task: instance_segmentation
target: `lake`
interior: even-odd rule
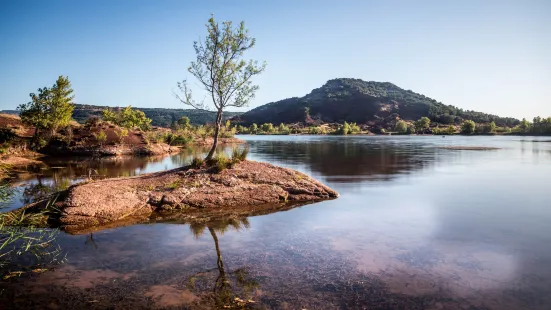
[[[338,199],[297,207],[290,210],[243,218],[228,218],[196,223],[156,222],[105,230],[86,235],[58,234],[56,241],[66,258],[65,262],[46,272],[0,282],[0,308],[102,309],[107,308],[218,308],[229,305],[263,309],[551,309],[551,143],[548,138],[488,136],[467,137],[453,136],[240,136],[250,144],[249,159],[268,162],[298,170],[312,176],[340,193]],[[7,208],[16,208],[34,199],[50,187],[60,188],[94,174],[110,177],[135,175],[179,167],[189,162],[193,154],[205,151],[198,149],[163,158],[93,159],[73,158],[47,160],[48,167],[21,174],[17,182],[19,190]],[[482,146],[500,149],[480,151],[443,149],[442,146]]]

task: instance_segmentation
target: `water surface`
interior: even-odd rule
[[[243,136],[250,144],[249,159],[267,162],[303,171],[340,192],[341,198],[265,215],[245,218],[219,219],[201,223],[153,223],[106,230],[89,235],[59,234],[57,241],[68,261],[47,272],[2,283],[1,304],[7,308],[219,308],[225,305],[243,305],[263,309],[551,309],[551,297],[551,144],[540,138],[512,137],[415,137]],[[61,187],[94,173],[108,177],[136,175],[185,165],[196,150],[164,158],[94,160],[79,158],[48,161],[48,168],[21,175],[19,193],[9,207],[13,209],[34,198],[43,186]],[[450,146],[485,146],[501,148],[493,151],[469,151],[441,149]]]

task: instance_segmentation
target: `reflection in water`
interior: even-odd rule
[[[243,228],[248,229],[250,225],[247,218],[241,218],[223,219],[216,221],[196,223],[190,224],[190,228],[197,239],[207,229],[212,237],[215,245],[217,264],[218,275],[214,281],[212,292],[212,298],[216,307],[221,308],[242,308],[249,304],[255,302],[249,298],[253,290],[258,288],[259,284],[254,278],[250,277],[248,269],[244,267],[231,271],[225,267],[217,234],[224,234],[230,228],[240,232]],[[189,277],[190,287],[195,288],[196,282],[200,279],[208,278],[209,274],[215,270],[210,270],[197,273]]]
[[[263,157],[266,161],[284,161],[292,165],[305,165],[314,172],[323,175],[327,181],[351,183],[366,180],[391,180],[394,175],[406,173],[422,169],[429,164],[434,163],[437,155],[434,148],[427,148],[421,143],[409,143],[405,141],[401,143],[391,143],[381,144],[376,141],[371,141],[347,139],[340,139],[328,143],[324,140],[299,143],[292,141],[254,141],[250,142]]]

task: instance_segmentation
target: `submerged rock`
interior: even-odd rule
[[[273,203],[316,201],[339,197],[337,192],[304,174],[290,169],[278,167],[270,164],[251,161],[244,161],[218,173],[206,168],[196,169],[187,167],[129,178],[110,179],[74,185],[67,190],[62,201],[56,203],[61,210],[60,221],[69,231],[123,220],[129,217],[138,217],[149,216],[153,211],[180,210],[195,213],[201,210],[226,209],[260,206]]]

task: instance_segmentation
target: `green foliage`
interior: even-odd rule
[[[144,131],[147,131],[151,129],[151,119],[147,118],[144,112],[136,109],[132,109],[131,105],[126,107],[122,109],[114,110],[107,108],[103,110],[102,115],[103,120],[110,122],[118,126],[123,127],[129,129],[133,129],[137,128]]]
[[[128,129],[119,127],[115,131],[115,135],[116,133],[118,140],[119,138],[119,143],[121,144],[123,143],[125,138],[127,137],[129,133]]]
[[[356,134],[361,132],[361,130],[359,126],[355,123],[349,123],[345,121],[341,127],[335,132],[338,134],[345,135],[352,134]]]
[[[101,146],[107,141],[107,136],[104,130],[101,130],[93,134],[93,135],[96,139],[97,143]]]
[[[161,135],[157,140],[157,142],[162,142],[175,146],[184,146],[190,143],[194,140],[193,132],[189,130],[179,130],[174,133],[170,132],[169,132],[164,135]]]
[[[471,120],[468,120],[464,121],[461,127],[461,132],[464,134],[471,134],[475,132],[476,126],[475,122]]]
[[[254,47],[255,39],[249,36],[243,21],[238,27],[234,28],[231,21],[224,21],[221,26],[212,17],[208,20],[207,29],[208,36],[201,42],[193,42],[197,60],[192,62],[188,70],[200,83],[205,91],[209,93],[217,112],[217,116],[215,125],[214,142],[207,156],[210,160],[214,154],[216,147],[217,139],[221,125],[223,110],[228,107],[243,107],[253,98],[258,87],[252,84],[251,78],[265,70],[266,64],[260,65],[255,61],[243,61],[244,52]],[[181,102],[198,109],[206,109],[206,105],[193,101],[191,92],[185,80],[177,84],[183,96],[175,95]]]
[[[151,125],[154,126],[167,128],[177,126],[178,120],[184,116],[190,118],[190,125],[203,125],[209,123],[214,123],[216,120],[216,112],[191,109],[178,109],[156,108],[137,108],[144,112],[147,118],[151,119]],[[102,106],[75,104],[75,108],[73,112],[73,119],[80,123],[84,124],[90,116],[101,117],[103,110],[111,107]],[[232,112],[224,111],[223,120],[243,114],[240,112]]]
[[[244,147],[242,148],[234,148],[232,151],[231,161],[234,163],[237,163],[246,160],[247,157],[249,152],[249,148],[248,147]]]
[[[255,123],[254,123],[250,126],[249,131],[252,134],[256,134],[258,131],[258,125]]]
[[[451,125],[449,126],[448,126],[447,130],[447,134],[450,135],[451,135],[455,134],[456,130],[455,126]]]
[[[308,128],[308,134],[315,135],[320,135],[327,134],[327,132],[324,127],[318,126],[311,126],[309,127]]]
[[[496,125],[493,121],[488,124],[486,124],[476,127],[478,133],[478,131],[481,133],[488,134],[495,133],[496,129]]]
[[[281,123],[278,127],[277,132],[280,134],[289,134],[290,132],[290,130],[288,126],[287,126],[283,123]]]
[[[551,117],[546,118],[538,117],[540,116],[533,118],[533,123],[529,126],[525,126],[528,127],[531,133],[539,135],[540,134],[551,134]]]
[[[218,173],[221,172],[226,169],[231,167],[232,163],[232,161],[228,158],[224,152],[220,152],[216,154],[216,155],[212,160],[211,159],[209,164],[210,164],[214,165],[215,169]]]
[[[172,182],[167,185],[167,188],[172,190],[176,189],[181,186],[181,182],[178,178],[178,180],[176,180]]]
[[[265,133],[273,133],[274,131],[274,129],[273,124],[269,123],[264,123],[266,124],[262,124],[261,129],[262,132]]]
[[[360,127],[355,123],[353,122],[351,123],[350,124],[350,129],[349,134],[356,134],[361,132],[361,131]]]
[[[192,126],[191,125],[189,117],[185,116],[182,116],[177,122],[179,130],[180,129],[188,129]]]
[[[421,118],[415,122],[415,130],[418,132],[422,132],[430,128],[430,119],[427,117],[423,117]]]
[[[345,121],[343,125],[339,128],[338,133],[344,135],[348,135],[351,130],[350,125]]]
[[[391,83],[385,82],[376,82],[342,78],[330,80],[323,86],[300,98],[289,98],[258,107],[239,116],[245,126],[254,122],[259,123],[292,123],[305,121],[304,107],[309,107],[310,114],[315,115],[327,123],[334,123],[343,120],[360,123],[377,120],[375,116],[380,110],[380,103],[389,104],[389,112],[398,114],[401,119],[414,120],[425,116],[434,122],[448,125],[453,124],[459,124],[465,119],[470,119],[479,123],[488,123],[494,120],[498,126],[513,126],[519,123],[519,120],[512,118],[504,118],[493,115],[472,111],[468,111],[444,104],[435,100],[409,90],[405,90]],[[339,104],[334,104],[335,100],[339,100]]]
[[[396,123],[395,127],[395,131],[401,134],[406,134],[408,130],[408,126],[406,122],[402,120],[400,120]]]
[[[68,77],[59,76],[55,84],[50,88],[46,87],[38,89],[38,94],[30,93],[31,101],[25,104],[21,104],[18,108],[22,122],[27,125],[35,127],[35,132],[34,143],[39,138],[39,134],[43,134],[43,131],[48,131],[51,137],[56,133],[59,128],[70,125],[71,117],[73,112],[74,106],[72,101],[74,97],[70,82]]]
[[[200,157],[196,156],[192,159],[191,166],[194,168],[201,168],[203,166],[204,162],[204,160]]]

